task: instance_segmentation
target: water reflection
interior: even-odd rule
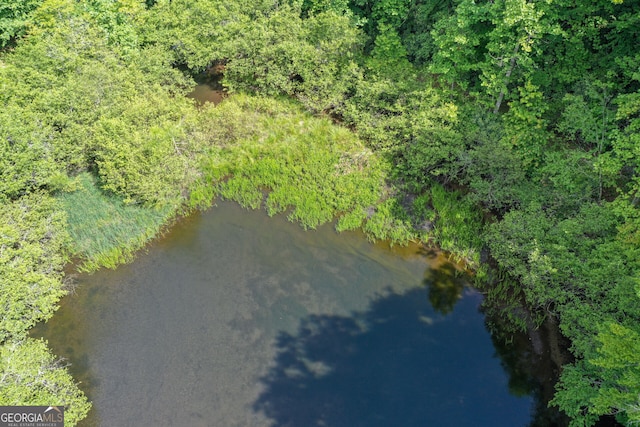
[[[375,300],[368,310],[348,316],[316,315],[305,318],[295,334],[281,332],[277,338],[278,353],[275,366],[261,379],[266,388],[254,405],[255,410],[263,412],[279,426],[523,426],[529,422],[530,400],[507,395],[504,371],[492,359],[493,349],[482,339],[486,332],[476,316],[480,297],[469,293],[449,316],[435,314],[427,301],[430,290],[418,287],[402,295],[391,295]]]
[[[222,85],[220,80],[222,76],[214,75],[214,76],[204,73],[196,77],[196,85],[191,92],[187,94],[187,97],[194,99],[199,106],[209,102],[218,105],[227,95],[227,94]]]
[[[444,264],[435,269],[426,269],[425,276],[423,283],[429,288],[428,298],[433,308],[444,315],[452,312],[455,305],[462,297],[465,285],[465,281],[462,275],[463,273],[452,264]]]
[[[425,258],[417,246],[390,249],[381,245],[371,245],[358,233],[335,234],[330,224],[308,233],[279,216],[270,219],[264,212],[248,212],[231,203],[223,203],[209,212],[186,219],[131,264],[118,269],[80,276],[77,295],[66,298],[56,316],[33,332],[48,339],[53,351],[70,362],[72,371],[95,406],[84,426],[267,426],[354,425],[522,426],[530,422],[532,398],[510,395],[507,375],[499,362],[479,309],[480,295],[463,289],[455,274],[440,258]]]

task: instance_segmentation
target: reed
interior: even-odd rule
[[[133,254],[159,233],[162,227],[176,212],[171,207],[154,208],[125,204],[117,197],[107,194],[100,189],[94,177],[89,173],[83,173],[76,178],[78,185],[76,191],[63,193],[57,196],[67,214],[68,230],[71,237],[71,252],[81,260],[77,267],[81,271],[92,271],[101,267],[114,268],[118,265],[132,260]]]
[[[203,171],[205,176],[221,176],[215,170],[224,170],[225,180],[219,182],[219,193],[222,197],[236,201],[245,207],[254,209],[264,206],[270,215],[286,212],[290,220],[299,223],[305,228],[315,228],[338,217],[338,228],[342,230],[360,228],[366,217],[366,212],[380,200],[383,194],[385,166],[350,130],[334,125],[330,120],[311,116],[290,103],[278,102],[274,100],[236,95],[213,111],[213,121],[225,118],[226,129],[234,128],[233,133],[226,132],[228,139],[225,147],[219,154],[223,160],[217,161]],[[229,126],[229,120],[249,116],[254,119]]]

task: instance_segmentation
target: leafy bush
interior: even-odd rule
[[[65,406],[65,425],[74,425],[79,421],[86,417],[91,405],[85,395],[78,387],[63,363],[52,354],[47,347],[46,341],[29,338],[8,342],[0,346],[0,405],[6,406],[19,405],[45,406],[52,405]]]
[[[48,320],[56,309],[58,300],[66,293],[63,288],[63,265],[68,260],[63,249],[69,239],[65,227],[65,216],[54,199],[42,193],[33,193],[13,202],[0,205],[0,309],[2,313],[0,320],[0,343],[10,339],[20,339],[26,335],[26,331],[40,321]]]

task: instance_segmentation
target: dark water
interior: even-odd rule
[[[281,217],[268,218],[263,212],[246,211],[231,203],[222,203],[208,212],[187,218],[129,266],[79,277],[78,294],[66,298],[52,321],[36,330],[35,335],[46,337],[55,353],[69,360],[72,372],[95,405],[85,425],[112,426],[524,426],[531,422],[534,399],[526,394],[517,396],[510,393],[509,378],[497,355],[478,308],[481,296],[466,288],[453,274],[455,270],[436,256],[422,253],[416,246],[391,250],[382,245],[372,245],[357,233],[336,234],[330,226],[306,232]]]
[[[226,93],[220,81],[220,76],[212,76],[206,73],[204,73],[196,77],[196,82],[197,84],[187,96],[194,99],[198,105],[202,105],[206,103],[212,103],[216,105],[220,103],[226,96]]]

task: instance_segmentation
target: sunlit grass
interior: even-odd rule
[[[101,267],[114,268],[118,265],[132,260],[134,252],[140,249],[152,238],[158,234],[161,228],[173,214],[170,208],[157,209],[133,205],[125,205],[119,198],[106,194],[100,190],[91,174],[83,173],[77,177],[78,187],[75,192],[61,193],[58,197],[67,213],[68,229],[72,239],[71,250],[81,261],[78,267],[80,271],[91,271]]]
[[[225,109],[244,116],[252,116],[250,128],[235,132],[238,138],[230,138],[221,154],[225,164],[229,166],[227,179],[220,184],[220,195],[225,198],[232,199],[249,208],[265,207],[270,215],[286,212],[290,220],[300,223],[305,228],[315,228],[338,217],[337,229],[355,229],[361,227],[366,218],[368,212],[382,197],[386,171],[384,163],[373,153],[349,130],[335,125],[329,119],[313,117],[292,105],[265,99],[237,96],[216,108],[215,114],[228,118]]]

